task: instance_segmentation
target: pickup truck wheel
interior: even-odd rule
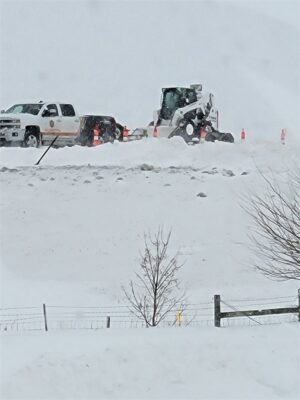
[[[29,132],[27,132],[25,136],[24,143],[24,147],[35,147],[35,148],[39,147],[39,144],[40,142],[38,134],[33,133]]]

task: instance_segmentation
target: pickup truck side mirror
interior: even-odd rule
[[[50,113],[48,109],[44,109],[43,114],[42,112],[42,117],[49,117],[50,115]]]
[[[57,113],[56,109],[46,109],[48,108],[44,109],[43,114],[42,112],[42,117],[46,117],[55,116],[57,115]]]
[[[3,108],[0,112],[1,114],[5,113],[5,110]]]

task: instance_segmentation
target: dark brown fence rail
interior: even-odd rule
[[[298,314],[298,320],[300,323],[300,289],[298,289],[298,305],[293,307],[288,307],[270,308],[260,309],[240,310],[233,306],[222,300],[220,295],[214,295],[214,323],[215,327],[221,327],[221,320],[227,318],[247,317],[252,320],[258,324],[260,324],[260,322],[251,318],[254,316],[261,316],[281,314]],[[221,311],[221,304],[223,304],[229,308],[233,309],[235,311]]]

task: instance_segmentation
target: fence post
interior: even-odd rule
[[[300,323],[300,289],[298,289],[298,320]]]
[[[214,323],[215,327],[221,327],[221,320],[220,316],[221,310],[221,304],[220,295],[214,295]]]
[[[110,328],[110,316],[107,316],[106,327],[106,328]]]
[[[46,310],[46,306],[47,305],[43,304],[43,309],[44,321],[45,331],[48,331],[47,318]]]

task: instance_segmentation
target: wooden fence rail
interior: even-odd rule
[[[229,307],[236,309],[236,311],[221,311],[221,304],[222,300],[220,295],[214,295],[214,323],[215,327],[221,327],[221,321],[223,318],[227,318],[246,317],[250,318],[254,316],[261,316],[279,314],[290,314],[288,313],[298,314],[298,320],[300,323],[300,289],[298,289],[298,305],[294,307],[290,307],[272,308],[257,310],[237,310],[236,307]]]

